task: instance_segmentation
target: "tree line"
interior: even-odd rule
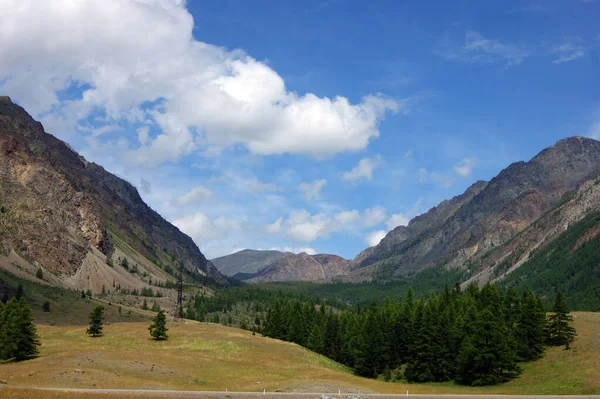
[[[458,286],[427,298],[416,299],[411,289],[402,301],[385,300],[345,311],[339,311],[323,306],[317,307],[295,300],[277,301],[268,312],[263,334],[270,337],[297,343],[350,367],[359,375],[372,378],[382,375],[386,379],[405,379],[409,382],[439,382],[453,380],[464,385],[492,385],[510,380],[521,373],[519,362],[533,361],[541,357],[547,344],[567,345],[574,337],[564,296],[558,294],[549,324],[541,301],[530,289],[518,294],[513,287],[506,289],[488,284],[481,288],[471,284],[463,293]]]

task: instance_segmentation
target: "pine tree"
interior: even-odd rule
[[[36,272],[36,277],[39,279],[43,279],[43,272],[41,268],[38,268]]]
[[[517,346],[517,355],[520,361],[529,361],[537,359],[542,356],[545,346],[545,331],[547,322],[545,313],[541,304],[535,297],[534,293],[530,290],[522,292],[519,308],[516,317],[516,324],[514,330],[514,334]]]
[[[96,306],[90,314],[89,317],[90,320],[88,330],[87,328],[86,334],[92,335],[92,337],[96,337],[102,335],[103,327],[103,315],[104,307],[100,306]]]
[[[553,314],[549,316],[547,335],[548,344],[554,346],[559,346],[564,345],[567,350],[570,348],[570,344],[574,339],[576,335],[576,331],[570,324],[573,319],[569,311],[563,294],[559,291],[555,298],[554,305],[552,310]]]
[[[43,312],[50,312],[50,303],[49,301],[45,301],[43,304],[42,308]]]
[[[307,348],[317,353],[323,354],[325,348],[325,343],[323,334],[318,324],[314,324],[310,334],[307,341]]]
[[[84,290],[82,290],[81,293],[81,297],[82,299],[86,299],[86,294]]]
[[[152,323],[149,327],[150,335],[156,340],[167,340],[169,336],[165,333],[169,330],[166,327],[166,318],[164,310],[160,310],[153,319]]]
[[[24,292],[23,288],[21,284],[19,284],[17,288],[17,291],[15,295],[16,299],[19,300],[22,296],[23,298]]]
[[[161,309],[157,302],[155,301],[154,301],[151,309],[152,311],[157,312],[161,310]]]
[[[507,381],[517,376],[521,371],[516,362],[516,357],[504,321],[489,308],[485,308],[480,314],[476,322],[474,335],[466,337],[458,357],[457,381],[462,384],[469,385],[491,385]]]
[[[145,298],[141,307],[142,310],[148,310],[148,306],[147,301]]]
[[[39,353],[37,348],[40,344],[33,321],[32,310],[22,296],[18,301],[16,298],[11,299],[4,308],[1,325],[0,338],[0,359],[8,359],[23,360],[36,355]]]

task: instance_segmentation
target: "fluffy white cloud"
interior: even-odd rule
[[[207,199],[211,198],[213,194],[211,190],[203,186],[198,186],[190,191],[174,199],[173,203],[177,205],[182,206],[196,205]]]
[[[365,210],[363,216],[363,225],[366,227],[372,227],[378,225],[386,219],[386,212],[384,207],[380,206],[376,206]]]
[[[266,232],[270,234],[274,234],[279,233],[282,229],[283,218],[279,217],[274,223],[264,226],[265,233]]]
[[[358,165],[351,170],[343,173],[343,177],[345,180],[352,181],[363,179],[372,180],[374,170],[378,168],[382,162],[382,158],[379,156],[372,158],[364,158],[359,161]]]
[[[264,226],[263,230],[271,234],[276,234],[282,232],[287,236],[296,241],[303,242],[310,242],[320,238],[326,237],[335,232],[356,233],[365,227],[372,227],[384,221],[386,217],[385,209],[379,205],[365,210],[362,214],[357,210],[346,210],[331,214],[324,213],[312,214],[306,210],[298,210],[294,211],[286,218],[279,218],[274,223]]]
[[[470,158],[465,158],[461,160],[459,164],[457,164],[454,168],[455,171],[459,176],[464,177],[470,176],[474,167],[477,163],[478,162],[477,158],[473,157],[468,157]]]
[[[222,217],[217,218],[213,221],[203,213],[197,211],[197,213],[181,217],[172,221],[172,223],[195,240],[200,246],[205,241],[221,240],[227,237],[230,232],[243,230],[244,226],[244,221],[240,219],[230,219]]]
[[[268,250],[272,250],[284,252],[289,252],[297,254],[304,253],[308,254],[309,255],[314,255],[317,253],[313,248],[309,247],[293,247],[286,246],[282,247],[272,247]]]
[[[382,230],[378,230],[368,233],[365,237],[365,241],[369,246],[370,247],[374,246],[380,243],[380,241],[386,236],[387,232]]]
[[[403,213],[392,214],[388,220],[386,221],[386,225],[389,231],[390,231],[399,226],[407,226],[413,218],[421,213],[423,200],[424,199],[420,198],[412,205],[412,207]]]
[[[529,51],[523,46],[501,42],[497,40],[489,39],[477,32],[469,30],[466,34],[463,46],[458,49],[453,49],[445,53],[446,58],[456,61],[472,63],[487,63],[504,62],[510,66],[517,66],[530,56]]]
[[[22,104],[35,115],[44,115],[54,128],[72,130],[95,111],[101,113],[105,123],[124,122],[156,125],[158,134],[144,128],[138,132],[138,148],[132,149],[125,157],[131,163],[153,166],[165,161],[174,161],[203,148],[221,148],[240,143],[256,154],[302,153],[317,157],[326,157],[340,152],[364,149],[372,138],[379,136],[378,125],[387,111],[398,112],[402,103],[377,95],[368,95],[355,105],[344,97],[319,97],[311,93],[301,95],[287,90],[283,79],[267,65],[237,50],[231,51],[195,40],[192,35],[194,21],[183,0],[64,0],[44,1],[0,0],[0,89]],[[83,91],[82,98],[61,101],[58,93],[77,86]]]
[[[311,202],[311,201],[320,197],[320,193],[322,189],[328,182],[324,179],[318,179],[320,180],[315,180],[311,183],[302,183],[297,186],[298,190],[302,191],[306,202]]]
[[[408,225],[408,224],[411,219],[407,214],[400,213],[398,214],[394,214],[387,220],[386,224],[389,231],[390,231],[399,226],[404,226]]]

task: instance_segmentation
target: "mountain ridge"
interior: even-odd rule
[[[204,256],[190,237],[186,235],[145,204],[135,187],[128,182],[108,172],[101,166],[87,161],[67,144],[44,131],[42,124],[36,121],[22,108],[5,96],[0,99],[0,173],[3,181],[0,187],[0,201],[6,211],[3,215],[4,232],[0,232],[0,246],[6,256],[17,255],[32,264],[56,275],[58,283],[88,267],[98,271],[84,278],[98,280],[90,283],[82,282],[81,276],[70,280],[71,286],[79,288],[90,286],[95,290],[102,284],[107,286],[117,280],[129,285],[134,283],[128,276],[116,276],[106,281],[114,272],[101,270],[108,257],[122,258],[128,256],[135,256],[148,273],[154,272],[164,280],[169,274],[157,269],[173,270],[180,261],[190,275],[224,284],[228,282]]]

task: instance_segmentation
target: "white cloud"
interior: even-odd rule
[[[205,241],[210,241],[221,240],[227,237],[230,232],[243,230],[244,221],[240,219],[231,219],[220,217],[212,221],[204,213],[199,212],[189,215],[173,220],[173,224],[179,228],[183,232],[187,234],[200,245]]]
[[[273,223],[265,226],[264,229],[267,233],[271,234],[275,234],[280,232],[282,230],[282,226],[283,218],[280,217]]]
[[[324,179],[315,180],[311,183],[302,183],[297,186],[298,190],[304,193],[304,197],[306,202],[311,202],[312,200],[320,198],[320,193],[322,189],[328,182]]]
[[[173,203],[180,206],[185,206],[196,205],[214,196],[211,190],[203,186],[198,186],[190,191],[174,199]]]
[[[282,247],[272,247],[268,249],[271,250],[285,252],[290,252],[296,254],[305,253],[309,255],[314,255],[317,253],[313,248],[309,247],[293,247],[286,246]]]
[[[372,158],[364,158],[359,161],[358,165],[351,170],[343,173],[343,177],[345,180],[352,181],[359,180],[363,178],[368,180],[372,180],[374,170],[378,168],[382,162],[382,158],[379,156]]]
[[[378,225],[386,219],[386,212],[384,207],[380,206],[376,206],[365,210],[363,216],[363,225],[366,227],[372,227]]]
[[[342,95],[331,98],[288,91],[282,78],[266,64],[256,60],[239,50],[231,51],[195,40],[192,34],[194,22],[183,0],[97,0],[26,2],[19,0],[0,0],[0,88],[36,115],[45,114],[55,128],[72,128],[94,112],[105,113],[104,123],[136,122],[155,124],[159,133],[152,136],[145,130],[138,131],[139,146],[123,156],[131,164],[152,166],[179,158],[204,148],[215,149],[240,144],[257,154],[301,153],[320,158],[343,152],[365,149],[371,139],[379,135],[378,125],[388,111],[398,112],[403,103],[377,95],[368,95],[355,105]],[[82,98],[60,101],[58,93],[77,86],[83,91]]]
[[[380,243],[380,241],[386,236],[387,232],[382,230],[378,230],[368,233],[365,237],[365,241],[369,246],[370,247],[374,246]]]
[[[465,41],[462,47],[448,51],[444,54],[448,59],[456,61],[472,63],[489,63],[504,62],[509,66],[517,66],[530,56],[529,52],[524,46],[500,42],[500,41],[487,38],[475,31],[468,31],[465,37]]]
[[[264,226],[263,230],[271,234],[276,234],[282,232],[287,236],[296,241],[301,242],[310,242],[322,238],[328,237],[331,233],[338,232],[343,232],[347,234],[359,232],[363,227],[372,227],[384,221],[386,216],[384,207],[376,206],[375,207],[367,209],[362,213],[357,210],[347,210],[341,211],[331,214],[324,213],[312,214],[306,210],[295,210],[286,218],[279,218],[274,223]]]
[[[403,213],[392,214],[386,222],[387,227],[389,232],[390,231],[399,226],[407,226],[413,218],[421,213],[421,207],[423,202],[423,198],[419,198],[412,206],[412,207]]]
[[[586,55],[586,51],[582,43],[581,39],[577,38],[572,38],[559,45],[555,46],[552,50],[552,54],[558,57],[551,62],[554,64],[559,64],[575,60],[582,57]]]
[[[477,163],[478,162],[477,158],[473,157],[468,157],[470,158],[465,158],[461,160],[459,164],[457,164],[454,168],[455,171],[459,176],[464,177],[470,176],[474,167]]]
[[[406,214],[400,213],[399,214],[395,214],[391,215],[391,216],[386,223],[388,230],[389,231],[390,231],[399,226],[407,226],[411,218]]]

